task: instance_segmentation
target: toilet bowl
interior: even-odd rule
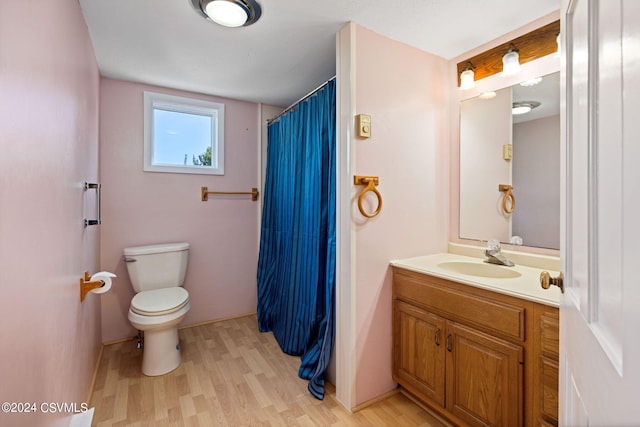
[[[144,333],[144,342],[142,368],[143,374],[150,376],[163,375],[176,369],[181,364],[181,352],[178,334],[178,325],[185,317],[190,308],[189,294],[182,286],[186,272],[189,244],[185,243],[174,243],[125,248],[124,253],[131,282],[136,294],[131,301],[128,318],[133,326]]]

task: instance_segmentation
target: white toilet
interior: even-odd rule
[[[136,294],[132,299],[128,315],[128,319],[135,328],[144,332],[144,342],[142,372],[148,376],[158,376],[173,371],[181,364],[181,356],[177,326],[183,320],[190,308],[189,293],[182,287],[187,269],[189,247],[188,243],[163,244],[124,248],[124,256],[132,286]]]

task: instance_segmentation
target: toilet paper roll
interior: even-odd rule
[[[95,289],[89,291],[96,294],[102,294],[109,291],[112,285],[112,278],[118,277],[116,275],[110,272],[103,271],[95,273],[91,277],[91,281],[100,281],[104,282],[104,285]]]

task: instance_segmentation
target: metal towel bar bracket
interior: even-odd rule
[[[364,216],[368,218],[372,218],[378,215],[382,208],[383,202],[382,197],[380,193],[375,187],[379,182],[379,177],[375,176],[354,176],[354,185],[367,185],[361,192],[358,197],[358,206],[360,213]],[[377,198],[378,201],[378,205],[375,211],[370,213],[365,210],[362,203],[364,197],[367,192],[373,192]]]
[[[257,201],[259,193],[257,188],[252,188],[252,191],[248,192],[237,192],[215,191],[208,191],[208,187],[203,186],[201,189],[201,201],[208,201],[208,195],[211,194],[235,195],[251,195],[251,201]]]

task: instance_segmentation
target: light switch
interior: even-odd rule
[[[363,138],[367,138],[371,137],[371,116],[364,114],[358,114],[357,117],[358,135]]]
[[[504,144],[503,147],[503,159],[506,160],[512,160],[512,144]]]

